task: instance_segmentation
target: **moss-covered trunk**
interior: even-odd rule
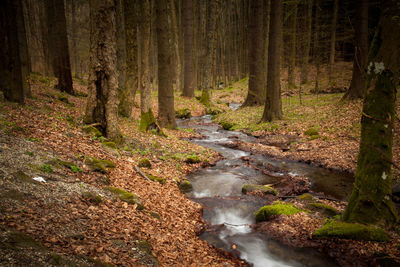
[[[391,199],[392,167],[392,148],[394,127],[396,94],[399,83],[400,49],[398,42],[400,38],[400,21],[392,19],[400,8],[394,1],[390,0],[385,2],[385,9],[382,14],[379,25],[370,50],[368,70],[367,74],[368,81],[364,102],[361,122],[362,126],[360,148],[354,188],[344,215],[344,220],[352,222],[369,223],[391,226],[399,219]]]

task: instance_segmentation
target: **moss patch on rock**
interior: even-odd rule
[[[101,196],[93,192],[87,191],[88,192],[83,192],[82,194],[83,198],[96,205],[97,205],[103,202],[103,200]]]
[[[98,171],[96,172],[106,173],[108,167],[109,168],[115,168],[115,164],[112,161],[108,160],[100,160],[96,158],[92,157],[85,157],[85,161],[88,166],[93,170],[91,171]]]
[[[147,174],[147,175],[150,180],[159,182],[160,184],[164,184],[166,183],[166,179],[161,177],[156,176],[149,174]]]
[[[304,211],[304,210],[298,208],[289,203],[277,202],[276,202],[272,205],[265,206],[261,208],[260,208],[258,212],[255,213],[256,217],[256,222],[259,222],[266,221],[273,216],[278,215],[291,215]]]
[[[29,235],[22,232],[16,231],[12,231],[7,234],[6,240],[0,242],[0,249],[9,249],[16,250],[29,248],[33,248],[41,250],[45,249],[43,245],[34,239]]]
[[[106,187],[104,189],[112,193],[116,196],[122,201],[126,202],[133,205],[136,204],[138,210],[143,210],[144,208],[144,207],[140,200],[135,194],[131,193],[119,188],[113,187]]]
[[[332,217],[339,214],[338,210],[335,208],[325,204],[319,203],[309,203],[307,206],[308,209],[312,210],[317,211],[327,216]]]
[[[107,150],[114,155],[119,157],[121,156],[117,146],[115,142],[103,142],[102,145],[103,148]]]
[[[182,108],[184,109],[179,109],[175,111],[175,117],[182,119],[187,119],[191,118],[191,111],[187,108]]]
[[[96,127],[89,125],[87,126],[85,126],[81,129],[85,132],[94,137],[98,137],[97,138],[102,136],[103,135],[100,130],[99,131]]]
[[[190,155],[186,157],[184,161],[185,162],[191,164],[200,163],[201,161],[201,159],[196,155]]]
[[[242,188],[242,192],[243,194],[247,194],[248,192],[259,191],[265,194],[268,194],[277,195],[277,190],[269,186],[252,184],[244,184]]]
[[[375,241],[389,241],[389,238],[386,232],[382,229],[372,225],[364,225],[356,223],[349,223],[338,221],[330,221],[314,232],[313,237],[339,238],[346,239],[360,240]]]
[[[312,194],[306,193],[301,195],[295,198],[298,198],[296,199],[306,202],[313,202],[317,200],[311,195]]]
[[[234,126],[234,124],[230,122],[224,121],[220,121],[220,125],[222,126],[224,130],[231,130]]]
[[[139,159],[138,166],[138,167],[145,168],[151,168],[151,163],[149,159],[145,158],[140,160]]]
[[[306,135],[311,137],[312,136],[317,136],[315,135],[319,136],[319,134],[317,130],[313,128],[311,128],[307,130],[303,133]]]
[[[189,181],[185,180],[181,181],[183,182],[178,183],[178,187],[182,193],[188,193],[192,191],[193,190],[193,186],[192,185]]]
[[[157,258],[153,255],[152,250],[152,246],[150,242],[141,240],[137,240],[135,243],[138,250],[138,254],[139,262],[148,266],[159,266],[159,262]]]

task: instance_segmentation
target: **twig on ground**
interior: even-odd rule
[[[149,181],[151,181],[151,179],[149,179],[147,175],[146,175],[142,172],[140,170],[137,166],[134,166],[135,171],[141,175],[143,177]]]

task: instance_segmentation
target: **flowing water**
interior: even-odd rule
[[[199,145],[210,148],[221,153],[224,158],[214,166],[200,170],[191,175],[189,179],[193,186],[193,191],[186,195],[203,206],[203,215],[205,220],[215,227],[214,231],[206,231],[200,237],[217,247],[233,253],[245,260],[251,265],[257,266],[334,266],[329,257],[311,249],[296,249],[285,246],[268,238],[261,234],[253,231],[249,226],[255,222],[254,212],[265,205],[265,200],[259,197],[242,195],[241,189],[244,184],[268,184],[276,182],[278,178],[266,175],[247,166],[241,157],[249,156],[260,162],[266,162],[293,175],[302,175],[311,178],[313,183],[312,191],[321,192],[339,199],[345,199],[351,191],[353,178],[349,175],[307,165],[303,163],[272,160],[262,155],[251,155],[247,152],[229,148],[219,144],[231,142],[232,138],[247,142],[256,142],[256,138],[248,136],[242,133],[222,130],[216,125],[211,123],[211,117],[207,115],[178,122],[181,128],[190,127],[195,129],[206,138],[190,140]],[[201,124],[193,123],[198,120]]]

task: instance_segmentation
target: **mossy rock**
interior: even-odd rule
[[[223,110],[219,108],[215,107],[210,107],[206,109],[206,114],[211,115],[217,115],[223,113]]]
[[[16,231],[12,231],[8,233],[7,232],[6,239],[2,241],[0,241],[0,249],[6,249],[17,250],[21,249],[32,248],[40,250],[45,250],[44,246],[39,242],[34,239],[29,235],[22,232]]]
[[[199,100],[200,103],[207,107],[211,106],[210,105],[210,94],[208,90],[202,90],[202,94]]]
[[[97,205],[103,202],[103,200],[101,196],[93,192],[87,191],[88,192],[83,192],[82,194],[83,198],[96,205]]]
[[[136,240],[136,245],[138,252],[139,262],[148,266],[159,266],[159,262],[157,258],[153,255],[152,250],[152,246],[150,242],[141,240]]]
[[[117,146],[115,142],[103,142],[102,145],[103,148],[107,150],[114,155],[118,157],[120,157],[121,156]]]
[[[18,171],[12,174],[12,175],[14,178],[24,182],[34,183],[35,181],[28,175],[22,171],[20,170],[18,170]]]
[[[139,159],[138,166],[138,167],[145,168],[151,168],[151,163],[149,159],[145,158],[140,160]]]
[[[339,214],[338,210],[331,206],[320,203],[309,203],[307,206],[308,209],[319,212],[327,216],[332,217]]]
[[[100,130],[93,126],[87,125],[89,126],[85,126],[81,129],[85,132],[94,137],[98,137],[97,138],[102,136],[103,135]]]
[[[64,94],[62,93],[57,93],[56,96],[58,100],[67,104],[70,104],[68,97]]]
[[[80,167],[73,162],[65,161],[58,159],[54,160],[56,161],[52,161],[52,165],[56,166],[62,166],[67,168],[73,171],[74,172],[82,172],[82,171],[81,167]]]
[[[276,202],[272,205],[265,206],[261,208],[260,208],[258,212],[255,213],[256,217],[256,222],[260,222],[269,220],[272,216],[279,215],[291,215],[304,211],[304,210],[298,208],[289,203],[277,202]]]
[[[277,190],[269,186],[252,184],[244,184],[242,188],[242,192],[243,194],[247,194],[248,192],[259,191],[265,194],[277,195]]]
[[[147,174],[147,175],[150,180],[159,182],[160,184],[164,184],[166,183],[166,179],[161,177],[156,176],[149,174]]]
[[[234,124],[230,122],[224,121],[220,121],[219,123],[223,128],[225,130],[231,130],[234,126]]]
[[[185,162],[191,164],[200,163],[201,161],[201,159],[196,155],[190,155],[186,157],[184,161]]]
[[[175,117],[182,119],[187,119],[191,118],[191,111],[187,108],[182,108],[184,109],[179,109],[175,111]]]
[[[93,171],[104,173],[106,173],[108,167],[109,168],[115,168],[115,164],[112,161],[108,160],[100,160],[93,157],[85,157],[85,161],[86,163],[92,170]]]
[[[309,139],[310,140],[314,140],[320,138],[320,135],[311,135]]]
[[[357,240],[376,241],[389,241],[389,238],[386,232],[382,229],[372,225],[366,225],[355,223],[350,223],[338,221],[330,221],[314,232],[313,237],[322,238],[320,237],[333,238],[337,238]]]
[[[313,202],[317,200],[309,193],[304,193],[306,194],[303,194],[299,196],[295,197],[299,200],[306,202]]]
[[[311,128],[307,130],[304,132],[305,135],[310,136],[317,136],[315,135],[319,136],[319,134],[317,130],[313,128]]]
[[[182,193],[188,193],[192,191],[193,189],[193,188],[192,184],[188,181],[186,180],[184,180],[178,184],[178,187]]]
[[[113,187],[106,187],[104,189],[112,193],[117,196],[120,200],[128,203],[133,205],[136,204],[138,210],[143,210],[144,208],[144,207],[140,200],[135,194],[131,193],[119,188]]]

